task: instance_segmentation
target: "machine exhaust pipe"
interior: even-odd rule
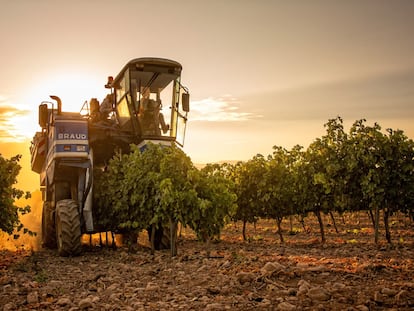
[[[57,96],[53,95],[49,95],[51,96],[49,97],[57,102],[57,114],[60,115],[62,111],[62,104],[61,99]]]

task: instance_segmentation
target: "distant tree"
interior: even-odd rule
[[[384,200],[381,205],[383,209],[385,233],[385,236],[388,243],[391,243],[391,234],[389,224],[389,217],[399,211],[406,213],[412,208],[414,201],[414,142],[406,137],[402,130],[397,130],[387,129],[384,142],[382,156],[382,180],[384,184]]]
[[[305,161],[302,173],[302,180],[306,185],[305,200],[303,201],[304,205],[303,205],[305,214],[313,212],[317,218],[320,228],[321,240],[323,244],[326,240],[325,235],[325,230],[322,218],[322,213],[327,213],[331,207],[332,197],[329,178],[326,173],[326,154],[327,150],[325,147],[324,142],[321,138],[317,138],[307,149],[304,157]]]
[[[237,196],[237,208],[234,216],[233,217],[234,220],[241,220],[243,223],[242,235],[244,240],[247,240],[246,233],[246,224],[257,221],[262,212],[261,190],[265,182],[264,178],[266,171],[266,160],[262,155],[258,154],[246,162],[238,162],[235,167],[234,176],[235,192]]]
[[[197,177],[192,180],[198,197],[197,202],[197,207],[192,209],[189,220],[189,225],[197,234],[200,240],[207,241],[213,237],[220,235],[221,230],[234,213],[236,209],[236,196],[233,190],[234,186],[230,178],[227,178],[229,172],[229,168],[228,164],[208,164],[198,172]]]
[[[294,181],[291,169],[293,162],[289,152],[285,149],[278,146],[273,146],[273,155],[268,157],[267,165],[267,169],[263,177],[264,181],[263,187],[259,188],[260,195],[260,199],[263,205],[262,213],[262,217],[270,218],[276,220],[280,242],[284,242],[281,225],[283,218],[293,214],[295,208],[293,199],[294,191]]]
[[[372,126],[366,126],[366,120],[363,119],[355,122],[351,128],[347,145],[347,174],[349,197],[355,210],[367,210],[371,216],[375,232],[374,239],[377,244],[379,240],[379,228],[380,214],[382,210],[385,230],[385,235],[387,242],[391,243],[391,235],[388,221],[392,214],[399,211],[409,215],[414,203],[414,142],[410,139],[400,130],[387,129],[385,135],[381,130],[380,125],[376,123]]]
[[[328,120],[328,121],[324,126],[326,129],[326,133],[319,141],[319,147],[317,159],[322,165],[318,165],[319,169],[314,176],[314,183],[322,186],[324,191],[323,194],[323,206],[322,211],[330,216],[337,233],[338,231],[333,213],[336,212],[342,213],[346,210],[348,201],[345,191],[347,185],[346,172],[346,167],[347,151],[345,147],[347,140],[347,135],[344,130],[342,118],[338,116],[337,118]]]
[[[351,196],[356,207],[360,210],[368,210],[372,218],[374,230],[374,239],[377,244],[379,240],[379,225],[380,211],[383,206],[385,198],[385,189],[386,185],[384,177],[384,146],[386,142],[386,137],[381,131],[380,125],[376,123],[372,127],[365,124],[366,120],[362,119],[355,122],[350,130],[348,146],[348,176],[352,176],[353,182]]]
[[[170,148],[164,148],[158,145],[150,146],[155,149],[152,154],[160,154],[159,177],[159,183],[156,187],[157,191],[156,197],[158,202],[153,219],[151,221],[152,224],[157,224],[157,220],[162,223],[169,222],[170,236],[170,248],[172,256],[176,256],[177,252],[176,248],[177,226],[180,221],[184,226],[192,219],[193,213],[192,213],[197,201],[197,195],[192,180],[196,174],[196,170],[190,158],[180,149],[174,146]],[[142,152],[145,155],[148,150]]]
[[[304,222],[304,217],[307,215],[303,208],[304,202],[306,199],[306,193],[304,192],[307,188],[302,179],[303,174],[302,169],[304,165],[304,155],[303,146],[295,145],[289,152],[289,170],[291,177],[292,188],[291,191],[291,203],[292,209],[290,217],[290,230],[293,234],[293,223],[292,219],[294,215],[299,216],[300,221],[305,231],[306,229]]]
[[[30,197],[30,193],[17,189],[13,186],[17,183],[17,177],[20,171],[21,167],[18,163],[21,158],[21,155],[17,155],[9,159],[5,159],[0,155],[0,230],[12,235],[14,230],[20,231],[23,227],[19,219],[19,214],[24,214],[30,212],[30,207],[28,206],[22,208],[15,206],[15,201],[23,197],[27,199]],[[24,228],[24,233],[35,234],[26,228]],[[18,238],[18,235],[14,236]]]

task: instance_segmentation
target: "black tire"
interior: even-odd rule
[[[56,234],[54,218],[54,214],[52,209],[50,205],[50,202],[46,201],[43,205],[42,212],[42,224],[41,231],[42,243],[42,247],[52,249],[56,249],[57,246],[56,241]]]
[[[80,254],[82,249],[81,244],[81,236],[80,219],[78,209],[78,204],[73,200],[67,199],[65,200],[61,200],[57,202],[56,210],[55,214],[56,234],[56,238],[58,251],[59,255],[64,256],[75,256]]]

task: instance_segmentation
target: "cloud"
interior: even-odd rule
[[[237,98],[233,97],[230,95],[225,95],[218,98],[211,97],[200,100],[192,101],[191,104],[191,121],[223,122],[235,122],[244,121],[255,118],[261,117],[251,112],[244,111],[240,111],[240,103]]]
[[[405,71],[392,72],[365,77],[298,87],[282,91],[269,92],[262,94],[249,95],[244,100],[251,103],[253,113],[259,113],[264,115],[264,120],[325,120],[339,115],[345,118],[354,120],[363,118],[382,119],[414,118],[414,69]]]
[[[19,141],[29,138],[30,133],[24,130],[31,124],[30,115],[31,111],[26,109],[11,105],[5,97],[0,95],[0,140],[4,142]]]
[[[3,106],[1,107],[0,108],[0,117],[18,116],[26,115],[29,112],[26,110],[22,110],[9,106]]]
[[[254,85],[250,85],[250,92],[245,95],[238,95],[237,100],[227,96],[222,99],[210,98],[195,103],[189,116],[190,122],[195,118],[201,121],[191,125],[186,134],[186,152],[199,162],[209,162],[230,159],[245,160],[257,153],[265,154],[271,154],[273,145],[282,146],[290,148],[297,144],[307,147],[316,137],[320,137],[326,133],[323,124],[339,115],[344,119],[344,127],[348,128],[355,120],[366,118],[370,125],[377,121],[384,128],[403,129],[408,137],[414,137],[413,121],[414,115],[414,69],[387,73],[350,79],[310,85],[301,85],[281,91],[277,84],[273,90],[259,93]],[[200,120],[209,119],[222,115],[228,120],[227,112],[234,112],[238,114],[237,120],[242,122],[220,122],[214,123]],[[200,114],[202,109],[205,114]]]

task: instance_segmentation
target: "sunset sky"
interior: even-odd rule
[[[409,138],[414,138],[414,1],[406,0],[287,1],[267,0],[174,0],[65,1],[53,0],[0,0],[1,75],[0,92],[0,153],[6,157],[22,152],[26,187],[37,187],[38,177],[27,173],[29,142],[37,128],[37,106],[51,94],[62,97],[64,110],[79,111],[84,101],[94,97],[102,100],[106,93],[104,86],[108,75],[116,75],[129,59],[148,56],[170,58],[183,64],[183,82],[191,91],[191,112],[184,149],[196,164],[224,160],[248,160],[257,153],[270,154],[275,144],[289,148],[298,143],[306,147],[316,138],[324,134],[323,124],[339,115],[343,118],[347,127],[357,119],[366,118],[369,123],[377,122],[384,128],[403,129]]]

